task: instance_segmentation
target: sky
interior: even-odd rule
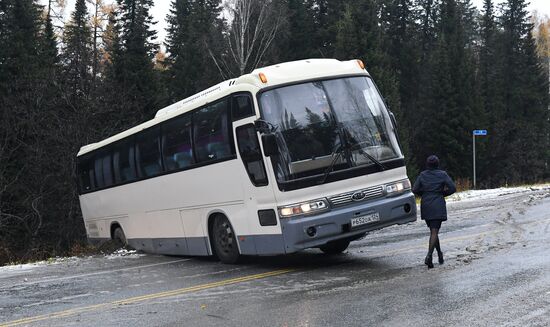
[[[171,0],[154,0],[154,6],[151,12],[154,18],[157,23],[155,27],[157,31],[158,38],[158,42],[162,43],[166,36],[166,29],[167,25],[165,20],[169,10]],[[550,17],[550,0],[529,0],[530,4],[528,8],[531,12],[536,10],[541,15],[546,15]],[[66,18],[68,17],[74,8],[75,0],[67,0]],[[472,3],[481,9],[483,4],[483,0],[472,0]],[[47,3],[47,0],[39,0],[43,4]],[[495,3],[503,2],[500,0],[495,0]],[[109,3],[109,0],[105,1]]]

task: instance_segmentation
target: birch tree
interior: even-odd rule
[[[276,1],[268,0],[228,0],[225,4],[226,19],[230,27],[227,40],[228,49],[226,54],[220,63],[211,53],[212,57],[218,65],[220,69],[230,76],[236,76],[244,74],[256,68],[262,61],[266,55],[282,24],[284,19],[281,10]]]

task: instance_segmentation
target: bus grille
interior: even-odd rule
[[[383,191],[383,187],[380,185],[360,190],[354,191],[349,192],[333,196],[328,198],[333,207],[341,206],[349,204],[353,202],[359,202],[377,198],[381,197],[384,195]],[[364,197],[358,201],[352,199],[352,196],[357,193],[363,193]]]

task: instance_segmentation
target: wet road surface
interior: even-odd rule
[[[428,230],[423,221],[401,226],[395,226],[372,233],[363,239],[352,243],[344,255],[328,256],[314,249],[288,256],[249,258],[239,265],[225,265],[208,258],[173,257],[137,254],[65,260],[54,264],[18,269],[0,268],[0,326],[308,326],[550,326],[550,188],[498,196],[481,200],[472,199],[449,203],[449,219],[442,227],[440,236],[446,262],[430,270],[423,264],[427,246]]]

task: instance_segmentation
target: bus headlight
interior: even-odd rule
[[[328,209],[328,204],[326,199],[319,199],[313,201],[295,204],[282,207],[279,207],[279,212],[281,217],[284,218],[304,214],[311,214],[319,212]]]
[[[385,188],[387,196],[392,196],[400,194],[407,190],[411,189],[411,185],[410,180],[406,179],[401,181],[389,184],[387,184]]]

